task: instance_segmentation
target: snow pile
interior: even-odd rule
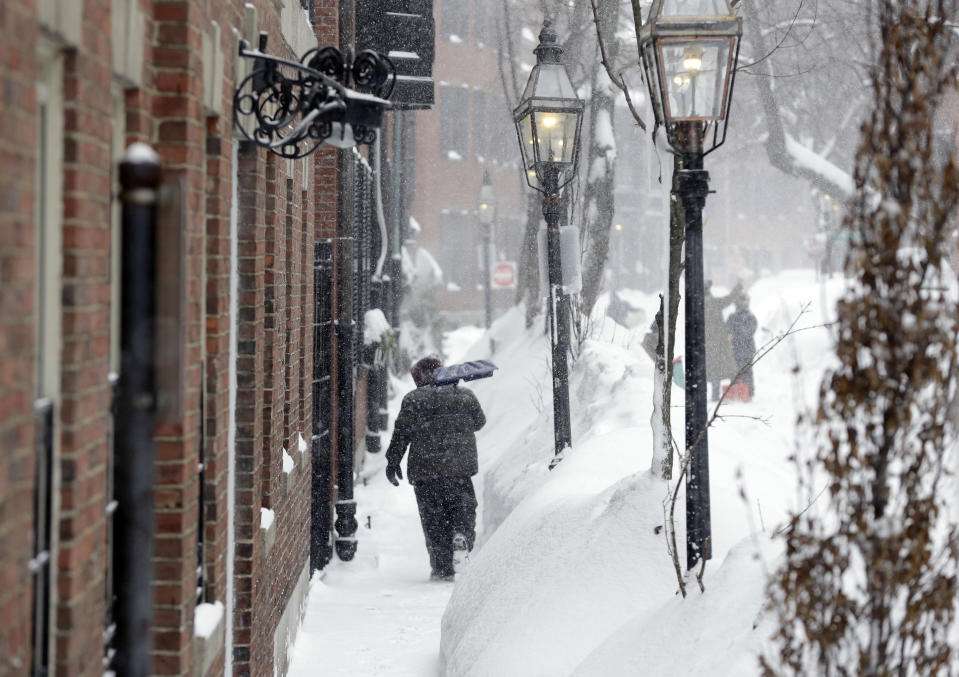
[[[295,468],[295,463],[291,455],[287,451],[285,447],[282,450],[282,468],[284,473],[291,473]]]
[[[275,519],[275,513],[272,509],[266,508],[261,508],[261,517],[260,528],[263,530],[268,530],[272,526]]]
[[[217,601],[213,603],[202,603],[197,605],[195,609],[194,624],[194,636],[201,638],[209,638],[216,628],[223,616],[224,610],[224,606],[222,602]]]
[[[795,495],[795,471],[788,458],[794,448],[796,415],[813,404],[822,372],[830,363],[832,342],[823,308],[832,308],[845,283],[839,278],[818,282],[811,271],[791,271],[757,282],[749,291],[760,328],[756,338],[759,345],[784,331],[798,317],[799,329],[756,367],[757,398],[754,402],[726,404],[709,437],[713,558],[705,570],[703,595],[692,578],[687,581],[689,596],[681,599],[662,529],[666,499],[672,487],[649,475],[652,437],[649,426],[653,364],[639,345],[646,326],[630,331],[603,317],[594,317],[593,338],[585,342],[571,372],[572,448],[553,472],[547,469],[553,453],[552,405],[547,342],[540,325],[525,332],[519,309],[496,324],[498,376],[475,385],[490,422],[480,434],[484,534],[467,570],[458,580],[443,620],[441,660],[449,677],[673,674],[758,675],[757,657],[772,630],[760,615],[767,569],[772,569],[779,546],[771,539]],[[677,540],[684,565],[684,494],[680,487],[676,509]],[[673,390],[674,433],[683,437],[682,389]],[[676,652],[677,633],[695,644],[695,651]],[[652,297],[635,300],[649,318],[656,311]]]
[[[391,332],[391,327],[382,310],[377,307],[366,312],[364,316],[364,345],[371,345],[383,342],[383,337]]]

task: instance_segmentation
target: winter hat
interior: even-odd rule
[[[435,370],[442,366],[442,362],[437,355],[429,355],[416,362],[411,368],[410,372],[417,387],[421,387],[430,383]]]

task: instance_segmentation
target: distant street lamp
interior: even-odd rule
[[[577,96],[562,61],[563,49],[557,42],[557,36],[547,19],[539,36],[540,44],[533,50],[537,58],[520,101],[513,113],[528,183],[534,189],[543,194],[543,212],[547,225],[546,233],[551,327],[555,456],[550,468],[557,463],[563,451],[571,445],[567,358],[570,338],[569,315],[561,264],[559,221],[565,208],[560,190],[574,178],[584,104]]]
[[[686,479],[687,568],[693,569],[700,560],[711,558],[711,533],[708,464],[702,227],[702,211],[708,191],[708,174],[703,168],[703,157],[725,141],[730,103],[742,29],[742,19],[735,16],[727,0],[654,0],[640,36],[640,46],[644,69],[657,124],[665,127],[669,144],[683,162],[678,177],[678,197],[682,200],[685,216],[685,255],[686,451],[692,455]]]
[[[478,204],[478,218],[480,223],[483,245],[482,260],[485,301],[485,326],[488,331],[492,323],[491,274],[491,259],[492,236],[496,205],[495,197],[488,169],[484,174],[483,183],[479,193]],[[492,349],[492,339],[490,339],[491,351]]]

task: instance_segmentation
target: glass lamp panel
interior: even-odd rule
[[[573,162],[573,155],[575,148],[578,115],[573,112],[545,110],[535,112],[535,121],[536,139],[538,143],[538,161],[543,162],[550,162],[570,164]]]
[[[662,41],[660,49],[664,82],[667,92],[665,102],[667,119],[672,122],[695,120],[721,120],[725,115],[725,94],[731,47],[732,42],[729,38],[713,39]]]
[[[531,77],[528,86],[533,88],[529,95],[533,98],[562,99],[572,101],[578,98],[569,78],[565,67],[561,64],[540,63],[535,67],[538,71],[536,78]]]
[[[657,16],[690,16],[719,15],[728,16],[733,14],[726,0],[662,0],[659,7]]]
[[[532,118],[531,114],[528,109],[516,123],[519,134],[521,149],[523,155],[524,167],[528,168],[532,168],[535,162],[533,143]]]
[[[541,66],[539,63],[533,66],[522,94],[520,98],[521,103],[527,101],[533,97],[536,84]]]

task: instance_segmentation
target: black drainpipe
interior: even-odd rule
[[[149,146],[138,143],[128,148],[119,166],[122,209],[122,258],[120,336],[121,358],[118,388],[115,459],[117,513],[115,517],[117,565],[117,641],[116,674],[132,677],[148,676],[153,673],[152,656],[154,518],[154,426],[156,398],[154,381],[155,367],[155,255],[157,194],[161,176],[159,157]]]

